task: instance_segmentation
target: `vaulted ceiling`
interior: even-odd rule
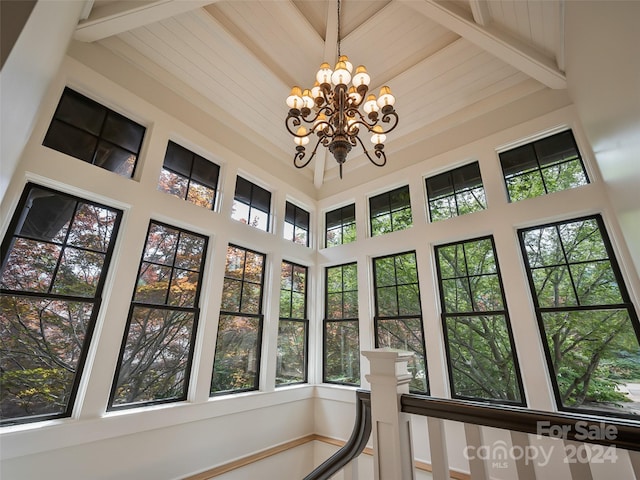
[[[295,145],[283,125],[288,110],[285,101],[292,85],[310,88],[321,62],[335,63],[338,39],[338,17],[336,0],[163,0],[141,1],[97,0],[88,4],[74,37],[81,42],[95,42],[140,68],[188,100],[195,91],[243,125],[247,136],[291,169]],[[564,0],[458,0],[447,2],[431,0],[341,0],[339,25],[341,50],[356,65],[365,64],[372,78],[371,87],[375,94],[381,85],[389,85],[397,98],[396,108],[401,118],[398,128],[387,137],[388,155],[415,139],[418,132],[458,116],[469,118],[510,103],[545,88],[565,90],[564,59]],[[299,174],[319,188],[337,174],[337,162],[321,154]],[[354,150],[349,161],[365,164],[367,159]]]

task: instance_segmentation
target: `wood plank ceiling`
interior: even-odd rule
[[[195,90],[245,126],[251,141],[274,153],[292,168],[294,143],[283,127],[287,109],[284,101],[292,85],[310,88],[319,65],[324,61],[335,62],[337,35],[336,0],[140,0],[132,2],[117,0],[96,0],[76,29],[76,39],[100,44],[142,69],[187,99],[189,89]],[[355,65],[365,64],[371,75],[374,94],[383,85],[390,85],[396,97],[400,123],[387,142],[389,154],[416,136],[416,132],[450,116],[476,111],[484,104],[495,108],[544,88],[566,88],[563,66],[563,0],[457,0],[449,3],[432,0],[342,0],[340,21],[341,49]],[[335,177],[337,164],[332,160],[319,159],[300,173],[320,187],[325,179]],[[367,163],[361,155],[356,161]]]

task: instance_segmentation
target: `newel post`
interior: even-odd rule
[[[365,376],[371,386],[371,399],[372,427],[374,451],[374,466],[375,480],[414,480],[413,456],[411,441],[410,420],[409,415],[400,412],[400,394],[409,393],[409,383],[412,375],[408,372],[408,361],[414,356],[412,352],[384,348],[370,351],[363,351],[362,353],[370,362],[370,374]]]

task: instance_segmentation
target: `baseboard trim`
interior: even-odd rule
[[[197,474],[186,477],[182,480],[209,480],[234,470],[240,468],[285,451],[314,441],[318,441],[335,446],[340,447],[344,446],[344,441],[321,435],[315,434],[312,434],[272,447],[262,451],[213,468]],[[470,474],[453,470],[450,470],[450,478],[456,480],[471,480]],[[415,461],[415,468],[422,471],[431,472],[433,467],[428,463],[419,461]],[[362,453],[371,456],[373,455],[373,450],[367,446]]]

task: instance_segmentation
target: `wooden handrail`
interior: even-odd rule
[[[550,412],[534,410],[521,407],[507,406],[460,400],[434,398],[415,394],[402,394],[401,399],[401,411],[407,413],[527,433],[616,447],[640,452],[640,417],[637,421],[600,416]]]
[[[343,447],[304,478],[304,480],[327,480],[360,454],[364,449],[370,436],[372,423],[371,416],[371,400],[369,391],[361,390],[357,390],[356,395],[356,416],[354,428],[350,438]]]

